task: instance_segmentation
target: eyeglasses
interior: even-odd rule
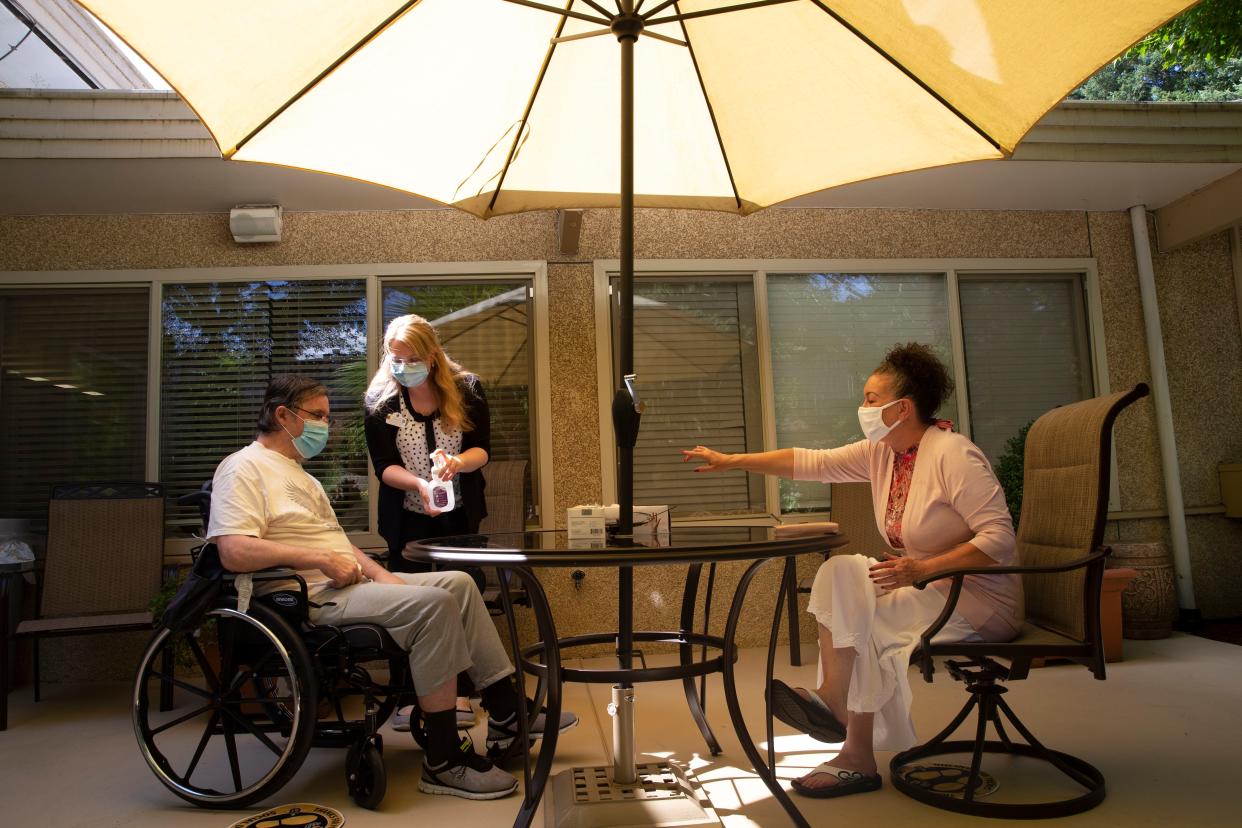
[[[311,416],[312,419],[320,421],[330,426],[331,422],[329,415],[321,411],[313,411],[295,405],[290,407]]]
[[[403,370],[407,367],[413,367],[419,365],[423,365],[424,361],[420,359],[405,359],[396,357],[392,357],[391,362],[393,367],[398,370]]]

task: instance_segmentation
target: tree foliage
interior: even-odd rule
[[[1070,99],[1136,101],[1228,101],[1242,99],[1242,0],[1205,0],[1151,34],[1098,72],[1070,95]]]
[[[1204,0],[1155,31],[1126,53],[1126,57],[1142,57],[1156,55],[1165,69],[1177,66],[1208,66],[1221,64],[1242,56],[1242,0]]]

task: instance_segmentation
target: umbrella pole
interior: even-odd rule
[[[633,55],[635,42],[642,27],[642,19],[632,13],[632,3],[627,1],[623,3],[624,13],[613,20],[612,29],[618,39],[621,51],[620,172],[620,297],[619,354],[622,383],[613,400],[613,419],[618,452],[618,535],[630,536],[633,530],[633,457],[642,409],[634,384],[633,345],[634,274],[633,269],[633,160]],[[613,688],[613,783],[630,784],[637,780],[633,717],[634,692],[632,683],[622,682]],[[631,669],[633,659],[633,570],[629,566],[619,568],[617,653],[620,669]]]
[[[633,534],[633,454],[639,428],[642,407],[634,386],[633,329],[634,290],[633,241],[634,199],[633,165],[634,161],[633,120],[634,103],[633,74],[634,45],[643,26],[642,18],[631,13],[618,16],[612,22],[612,29],[618,39],[621,51],[620,174],[620,207],[619,364],[622,383],[614,396],[612,411],[618,455],[617,479],[619,514],[616,534],[626,536]],[[622,4],[629,13],[632,1]]]

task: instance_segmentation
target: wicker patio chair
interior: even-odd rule
[[[160,588],[164,540],[164,502],[162,485],[153,483],[92,483],[55,486],[49,503],[47,551],[36,606],[36,619],[20,622],[14,635],[33,639],[34,701],[40,700],[39,642],[43,638],[152,629],[152,617],[147,607]]]
[[[952,578],[947,605],[939,618],[921,635],[920,651],[912,659],[930,683],[934,670],[934,656],[949,656],[946,666],[951,677],[964,682],[970,699],[949,725],[927,743],[897,754],[889,763],[894,787],[919,801],[947,810],[981,816],[1008,818],[1055,818],[1091,809],[1105,798],[1104,776],[1088,762],[1041,745],[1004,700],[1004,681],[1025,680],[1035,659],[1061,659],[1086,666],[1099,681],[1106,677],[1100,617],[1100,596],[1108,547],[1101,546],[1108,503],[1112,425],[1120,411],[1149,391],[1142,383],[1131,390],[1066,405],[1044,414],[1034,424],[1026,438],[1023,501],[1017,540],[1020,566],[954,570],[915,585],[921,588],[934,579]],[[1026,621],[1016,639],[1003,643],[930,643],[954,610],[966,575],[1012,573],[1023,576]],[[974,797],[981,783],[981,761],[986,752],[1028,757],[1051,764],[1085,792],[1066,799],[1029,803],[992,802]],[[923,761],[948,753],[972,754],[970,773],[964,785],[946,793],[919,783],[928,773],[905,773]],[[976,708],[977,724],[974,740],[947,740]],[[1026,742],[1012,741],[1002,722],[1002,715]],[[987,725],[994,726],[998,740],[987,740]]]
[[[482,469],[486,485],[485,492],[488,514],[481,522],[479,532],[484,534],[502,532],[523,532],[526,524],[526,490],[525,485],[528,462],[524,460],[495,460],[486,464]],[[484,570],[486,583],[483,595],[485,602],[493,614],[500,614],[503,610],[500,598],[501,583],[496,569],[489,567]],[[516,604],[527,604],[525,589],[514,585],[510,590],[510,598]]]

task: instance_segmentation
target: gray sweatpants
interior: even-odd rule
[[[327,605],[310,611],[311,621],[320,624],[372,623],[385,627],[398,645],[407,651],[416,694],[426,695],[466,671],[476,688],[482,689],[514,672],[475,582],[469,575],[457,570],[426,573],[395,573],[405,584],[362,583],[339,589],[327,588],[313,596],[314,602]]]

